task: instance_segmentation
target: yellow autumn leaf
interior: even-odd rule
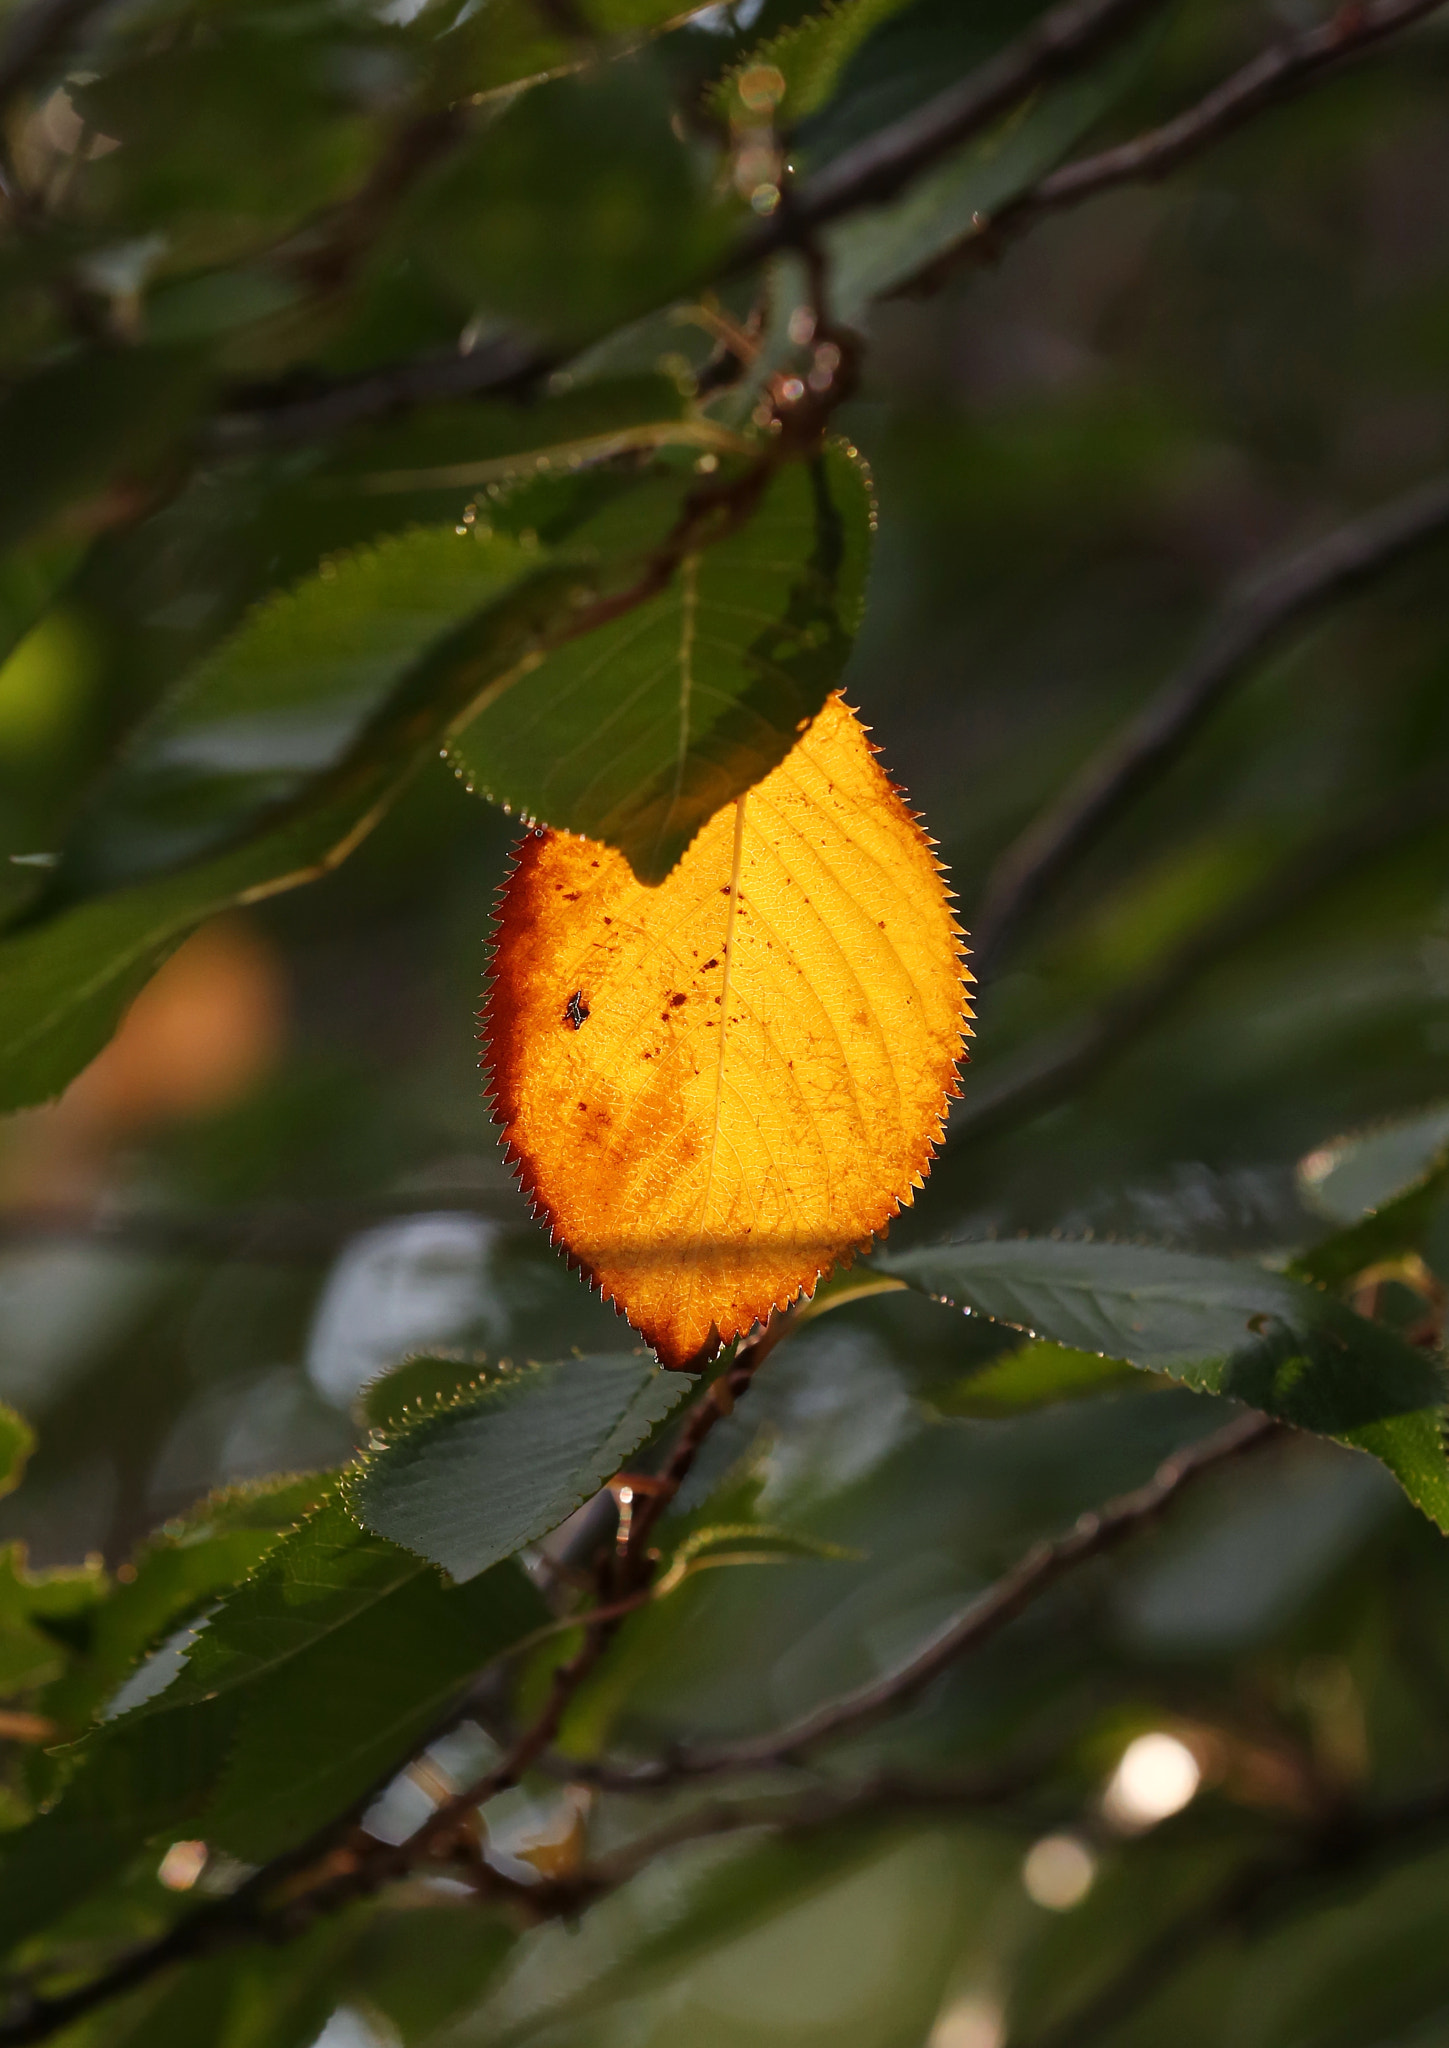
[[[504,890],[484,1026],[495,1115],[526,1192],[573,1259],[671,1367],[689,1365],[713,1339],[741,1335],[881,1232],[929,1171],[969,1026],[960,934],[931,844],[881,768],[859,720],[835,695],[786,759],[756,787],[712,818],[662,885],[641,886],[621,854],[595,841],[544,829],[528,835]]]

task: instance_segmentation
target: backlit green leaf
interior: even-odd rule
[[[522,687],[498,696],[453,741],[450,750],[475,789],[545,822],[619,845],[643,881],[662,881],[705,820],[774,768],[841,678],[861,613],[872,519],[867,480],[851,456],[837,446],[812,465],[789,464],[773,476],[756,511],[738,531],[685,558],[662,593],[551,654]]]
[[[943,1301],[1051,1341],[1162,1373],[1200,1391],[1229,1396],[1306,1429],[1350,1443],[1381,1457],[1425,1514],[1449,1531],[1449,1469],[1440,1434],[1446,1387],[1441,1364],[1309,1284],[1248,1265],[1128,1245],[1009,1240],[944,1245],[881,1258],[881,1268]]]
[[[693,1387],[688,1375],[662,1370],[643,1350],[520,1367],[481,1379],[443,1404],[395,1425],[347,1479],[347,1500],[368,1527],[467,1580],[557,1525],[605,1482]]]

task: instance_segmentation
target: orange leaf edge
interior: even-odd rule
[[[505,872],[495,891],[482,1006],[476,1014],[485,1100],[493,1123],[505,1127],[499,1141],[505,1160],[528,1207],[529,1218],[546,1226],[549,1245],[562,1253],[567,1270],[577,1273],[653,1351],[665,1368],[696,1371],[709,1364],[712,1347],[686,1358],[672,1356],[629,1312],[586,1259],[579,1256],[560,1235],[555,1216],[535,1185],[538,1164],[506,1134],[506,1115],[496,1104],[497,1080],[491,1055],[497,975],[495,965],[510,898],[532,843],[559,837],[590,843],[588,836],[532,821],[508,854]],[[967,965],[970,953],[966,932],[952,911],[949,916],[960,988],[959,1027],[960,1047],[943,1090],[933,1132],[927,1131],[924,1152],[902,1193],[887,1198],[881,1217],[832,1260],[817,1268],[813,1280],[782,1291],[765,1314],[746,1327],[719,1332],[719,1343],[727,1344],[743,1337],[798,1301],[811,1299],[819,1285],[835,1272],[849,1270],[856,1259],[888,1236],[889,1226],[925,1184],[943,1141],[951,1100],[961,1099],[960,1066],[970,1060],[969,1044],[975,1015],[968,991],[976,982]],[[959,900],[937,851],[939,842],[924,828],[923,815],[907,801],[905,789],[882,767],[882,774],[930,857],[948,903]],[[825,702],[838,701],[859,723],[871,756],[879,762],[882,754],[856,708],[837,690]]]

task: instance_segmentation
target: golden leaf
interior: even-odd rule
[[[713,1339],[740,1335],[881,1232],[929,1171],[969,1026],[960,936],[931,844],[878,763],[863,727],[838,695],[831,698],[789,756],[752,791],[711,818],[662,885],[641,886],[621,854],[598,842],[544,829],[526,836],[503,893],[485,1024],[495,1114],[526,1191],[574,1260],[671,1367],[687,1366]]]

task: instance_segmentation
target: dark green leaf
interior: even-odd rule
[[[446,1568],[456,1580],[467,1580],[553,1528],[608,1479],[694,1386],[689,1376],[661,1370],[643,1350],[526,1366],[479,1380],[441,1406],[398,1424],[348,1477],[347,1500],[361,1519],[375,1531]]]
[[[872,302],[914,278],[977,230],[977,225],[1045,173],[1108,108],[1129,83],[1141,63],[1141,47],[1129,46],[1082,76],[1051,87],[1007,117],[997,129],[914,181],[904,195],[886,206],[861,213],[827,229],[824,238],[831,265],[832,303],[841,319],[858,323]]]
[[[478,791],[553,825],[618,844],[642,880],[662,881],[705,820],[776,766],[841,677],[859,623],[872,524],[867,482],[855,462],[837,446],[815,465],[786,465],[771,481],[757,510],[737,532],[684,560],[662,594],[551,654],[522,687],[499,696],[452,741],[452,753]]]
[[[19,1484],[35,1443],[34,1431],[21,1415],[6,1403],[0,1402],[0,1497],[12,1491]]]
[[[513,85],[580,68],[600,56],[614,54],[700,10],[686,0],[571,0],[566,12],[546,0],[492,0],[486,10],[464,10],[464,19],[437,41],[435,64],[440,89],[451,102],[466,93],[483,95],[501,91]]]
[[[122,1686],[139,1661],[167,1635],[253,1572],[274,1544],[319,1500],[329,1483],[327,1475],[311,1475],[234,1488],[211,1497],[186,1516],[169,1523],[139,1550],[126,1580],[116,1584],[96,1612],[86,1653],[44,1696],[43,1709],[73,1736],[79,1736],[106,1701]]]
[[[1419,1250],[1449,1188],[1449,1111],[1436,1109],[1322,1146],[1300,1163],[1299,1180],[1311,1205],[1349,1225],[1297,1257],[1291,1270],[1306,1279],[1340,1289],[1371,1266]]]
[[[666,78],[651,63],[636,58],[554,81],[518,98],[419,194],[404,228],[407,247],[460,305],[529,329],[559,345],[576,346],[690,289],[724,253],[739,216],[738,203],[715,196],[713,153],[678,138]]]
[[[515,1933],[501,1918],[483,1918],[476,1902],[448,1900],[435,1903],[427,1912],[407,1911],[381,1916],[370,1929],[352,1970],[353,1982],[370,2007],[380,2012],[407,2044],[426,2042],[448,2022],[462,2019],[481,1999],[514,1945]]]
[[[424,1743],[468,1679],[547,1619],[547,1609],[511,1562],[458,1588],[443,1585],[435,1572],[408,1558],[414,1574],[328,1629],[314,1646],[275,1667],[246,1706],[233,1749],[197,1827],[206,1839],[249,1861],[261,1862],[300,1843],[382,1785],[408,1755]],[[277,1629],[295,1621],[291,1606],[268,1617]]]
[[[349,684],[388,693],[342,757],[233,848],[32,924],[0,942],[0,1109],[19,1107],[54,1095],[102,1048],[126,1004],[175,945],[200,922],[230,905],[257,901],[325,874],[349,854],[489,684],[518,669],[550,621],[567,615],[576,580],[511,538],[460,539],[450,533],[416,535],[358,556],[298,594],[269,605],[217,659],[217,685],[247,702],[253,689],[274,687],[281,699],[316,662],[328,691],[343,698]],[[389,673],[380,677],[371,655],[377,645],[385,647]]]
[[[1132,1377],[1133,1368],[1121,1360],[1047,1341],[1033,1341],[944,1388],[932,1389],[932,1404],[945,1414],[991,1416],[1012,1414],[1061,1401],[1087,1397]]]
[[[138,348],[75,353],[15,385],[0,402],[0,552],[7,552],[29,536],[43,534],[65,515],[73,529],[82,533],[133,510],[131,500],[147,489],[154,471],[202,400],[205,368],[194,351]]]
[[[769,110],[777,127],[786,131],[816,112],[830,99],[848,62],[882,22],[906,9],[912,0],[835,0],[835,4],[814,12],[761,42],[711,90],[710,103],[717,115],[745,127],[758,126],[762,109],[741,99],[738,88],[740,77],[763,66],[778,70],[786,89]]]
[[[1449,1149],[1449,1108],[1440,1105],[1407,1118],[1380,1124],[1316,1148],[1299,1164],[1298,1177],[1307,1199],[1326,1216],[1341,1224],[1354,1224],[1416,1189],[1443,1164]]]
[[[1423,1512],[1449,1531],[1449,1467],[1440,1436],[1446,1384],[1440,1364],[1311,1285],[1252,1266],[1127,1245],[1018,1240],[944,1245],[880,1259],[880,1267],[943,1301],[1052,1341],[1160,1372],[1199,1391],[1230,1396],[1298,1426],[1354,1444],[1382,1458]]]
[[[24,1543],[12,1543],[0,1548],[0,1698],[27,1691],[60,1676],[89,1632],[94,1613],[105,1593],[105,1576],[98,1563],[77,1567],[54,1567],[33,1572],[27,1565]]]
[[[0,1859],[0,1943],[8,1947],[114,1879],[145,1847],[189,1831],[258,1862],[301,1841],[378,1788],[430,1732],[442,1710],[475,1672],[547,1619],[547,1610],[522,1574],[510,1563],[462,1588],[450,1588],[420,1559],[367,1535],[338,1503],[326,1501],[269,1552],[253,1576],[138,1669],[111,1704],[111,1718],[69,1753],[73,1774],[52,1809],[4,1842]]]

